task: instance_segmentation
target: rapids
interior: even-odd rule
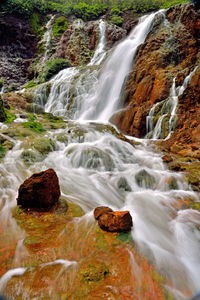
[[[159,17],[164,21],[164,11],[140,18],[139,23],[126,39],[120,43],[111,53],[106,53],[106,41],[105,37],[106,23],[100,20],[99,44],[91,61],[85,68],[69,68],[62,71],[51,80],[51,88],[50,95],[46,96],[46,84],[35,91],[35,101],[44,106],[46,111],[74,120],[67,123],[67,128],[48,132],[47,135],[56,143],[56,150],[52,152],[42,161],[25,167],[24,163],[21,158],[22,149],[20,143],[15,141],[14,149],[8,152],[0,166],[1,223],[5,224],[10,233],[10,239],[17,240],[17,244],[13,266],[0,280],[0,289],[3,293],[7,283],[14,276],[21,276],[27,269],[21,266],[20,262],[26,254],[26,250],[23,244],[25,233],[21,230],[12,217],[11,209],[16,206],[17,191],[20,184],[33,173],[50,168],[55,170],[59,178],[62,195],[81,206],[87,215],[76,219],[77,223],[82,221],[94,224],[93,211],[95,207],[103,205],[119,210],[129,210],[132,216],[134,225],[131,234],[141,253],[148,257],[151,263],[155,265],[158,271],[166,277],[166,287],[173,295],[175,299],[185,299],[187,294],[191,296],[200,290],[199,274],[200,270],[200,253],[199,249],[200,237],[200,212],[190,209],[178,210],[180,201],[191,197],[198,200],[198,196],[187,184],[182,174],[168,171],[162,161],[161,156],[150,144],[148,140],[140,140],[138,145],[134,146],[130,143],[135,139],[128,137],[129,143],[117,137],[116,130],[108,125],[108,121],[113,112],[119,108],[121,94],[123,90],[123,85],[132,65],[137,48],[145,39],[152,27],[155,19]],[[78,265],[79,261],[66,260],[61,258],[45,265],[60,264],[65,268]],[[140,272],[132,254],[130,254],[130,262],[140,281]],[[66,140],[58,140],[58,136],[62,135]],[[170,116],[175,116],[175,105]],[[148,129],[153,130],[152,126],[149,122]],[[26,294],[23,299],[30,299]],[[35,266],[31,266],[28,270],[32,270]],[[151,110],[150,117],[154,116]]]

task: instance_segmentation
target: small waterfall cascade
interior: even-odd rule
[[[88,98],[90,94],[94,93],[95,90],[98,83],[99,66],[105,58],[106,54],[106,40],[105,36],[106,30],[106,23],[102,20],[100,20],[99,25],[99,41],[95,52],[93,57],[90,62],[86,67],[78,68],[74,67],[65,69],[60,72],[50,81],[51,87],[50,93],[46,102],[45,107],[45,111],[49,112],[53,112],[54,114],[58,115],[72,119],[77,119],[83,109],[84,103]],[[47,85],[43,85],[42,90],[36,90],[35,98],[37,102],[38,97],[42,105],[43,99],[47,89],[48,89]],[[75,25],[78,26],[78,23]]]
[[[185,78],[182,86],[176,87],[176,78],[174,78],[168,99],[154,104],[150,111],[148,117],[147,115],[146,127],[147,133],[146,138],[159,139],[165,138],[167,139],[170,137],[176,126],[177,121],[177,117],[176,113],[178,105],[178,97],[183,94],[185,90],[190,82],[198,66],[197,65],[191,73]]]
[[[52,25],[55,18],[55,16],[50,16],[50,18],[46,25],[46,30],[42,40],[41,43],[44,44],[44,52],[45,50],[44,55],[42,61],[42,63],[45,63],[47,59],[51,44],[51,41],[53,37]]]
[[[0,95],[4,93],[5,87],[3,85],[0,90]]]
[[[65,271],[67,280],[63,283],[72,285],[74,280],[70,281],[85,258],[83,248],[85,237],[81,231],[83,222],[96,227],[92,211],[99,206],[108,206],[115,210],[129,210],[133,219],[133,226],[131,235],[140,252],[148,258],[166,280],[165,288],[171,292],[175,299],[182,300],[193,295],[200,290],[199,274],[200,266],[199,242],[200,238],[200,211],[182,208],[181,203],[188,199],[198,201],[199,197],[197,193],[193,192],[182,174],[169,171],[163,163],[161,156],[152,147],[147,140],[140,140],[139,144],[133,146],[131,136],[126,139],[119,138],[119,134],[111,125],[103,124],[118,107],[120,95],[124,81],[128,73],[138,47],[145,39],[152,26],[155,16],[159,15],[164,16],[161,11],[141,18],[140,22],[129,36],[116,47],[109,57],[107,53],[105,36],[106,22],[100,21],[99,25],[99,43],[91,61],[85,68],[69,68],[60,72],[48,83],[40,86],[35,95],[46,111],[67,118],[66,128],[45,131],[43,138],[50,139],[55,145],[54,151],[47,153],[43,158],[36,159],[27,165],[23,159],[24,151],[27,151],[28,143],[19,142],[15,141],[13,149],[9,151],[0,163],[0,220],[7,230],[9,225],[9,233],[15,241],[15,258],[10,268],[0,279],[0,293],[12,292],[24,299],[34,299],[39,298],[33,293],[30,297],[31,287],[25,287],[24,276],[27,272],[30,279],[38,267],[42,273],[46,267],[61,265],[61,269],[51,269],[56,280],[62,277]],[[63,198],[68,199],[82,208],[85,213],[84,217],[77,217],[69,222],[81,233],[72,237],[74,241],[69,246],[70,258],[63,254],[66,249],[56,248],[57,252],[53,253],[47,247],[43,253],[36,250],[40,242],[29,240],[26,246],[37,245],[33,252],[34,263],[23,265],[25,259],[31,255],[25,248],[26,232],[21,230],[19,226],[12,217],[12,210],[16,205],[17,192],[20,184],[32,174],[52,167],[57,173]],[[178,101],[178,96],[183,93],[196,69],[185,79],[182,87],[176,87],[174,79],[168,100],[154,105],[149,114],[147,125],[147,129],[155,138],[159,138],[163,120],[170,110],[171,120],[168,116],[169,131],[174,130],[174,122]],[[38,297],[42,299],[61,299],[61,294],[56,294],[54,286],[50,279],[47,286]],[[133,272],[138,272],[137,277],[139,281],[141,271],[136,262],[132,253],[127,252]],[[59,235],[58,240],[62,239],[64,244],[72,233],[64,230]],[[43,264],[40,260],[40,256],[48,257],[48,250],[53,258]],[[79,256],[75,251],[75,244],[81,245],[81,250]],[[9,284],[14,276],[17,283],[13,283],[12,290],[9,290]],[[160,115],[157,121],[158,125],[154,126],[154,119],[159,110]],[[47,227],[44,234],[53,229],[53,234],[55,222],[51,228]],[[30,231],[36,228],[30,223]],[[115,290],[117,286],[112,286],[108,288]],[[37,150],[30,146],[32,153]],[[35,137],[30,137],[31,145]],[[23,295],[25,288],[27,294]],[[5,231],[0,232],[0,237]],[[16,276],[20,279],[18,283]],[[49,216],[44,217],[50,220]]]

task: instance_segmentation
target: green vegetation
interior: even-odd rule
[[[67,28],[69,24],[68,20],[63,16],[59,17],[55,20],[55,22],[53,26],[53,31],[54,37],[60,36]]]
[[[41,34],[41,27],[39,17],[37,13],[33,13],[30,18],[30,25],[32,33],[36,34],[37,35]]]
[[[8,111],[9,110],[5,109],[6,117],[6,119],[4,123],[12,123],[16,118],[16,116]]]
[[[54,114],[48,113],[44,113],[43,116],[43,118],[48,120],[53,123],[63,123],[64,122],[62,118],[57,116],[52,115]]]
[[[33,121],[27,121],[29,122],[24,122],[23,125],[24,127],[29,129],[37,133],[41,133],[45,131],[45,130],[41,124],[41,123]]]
[[[38,84],[33,81],[31,81],[27,83],[24,87],[26,89],[34,87],[38,85]]]
[[[0,87],[1,89],[4,84],[4,81],[1,77],[0,80]]]
[[[29,121],[33,121],[36,120],[36,116],[32,113],[29,113],[28,116]]]
[[[47,62],[44,72],[43,77],[44,81],[46,81],[48,80],[55,75],[60,71],[64,69],[65,68],[70,67],[69,63],[64,59],[60,58],[56,58],[49,62]]]
[[[156,10],[162,8],[167,8],[174,5],[189,2],[186,0],[128,0],[124,1],[118,0],[72,0],[68,1],[64,0],[5,0],[0,3],[0,10],[6,12],[24,16],[25,17],[30,18],[31,27],[33,31],[38,32],[39,26],[39,19],[36,13],[36,11],[40,13],[45,14],[52,12],[56,12],[61,13],[66,16],[73,14],[85,20],[89,20],[98,18],[107,11],[110,11],[110,19],[116,21],[114,22],[119,22],[120,15],[128,10],[131,10],[135,13],[144,13],[149,11]],[[118,21],[117,20],[118,15]]]
[[[0,143],[0,159],[4,157],[6,152],[6,148],[5,150],[4,148]]]

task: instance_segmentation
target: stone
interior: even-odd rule
[[[60,190],[59,183],[57,175],[53,169],[48,169],[48,170],[38,173],[33,174],[31,177],[24,181],[19,188],[17,201],[17,205],[21,205],[23,209],[26,208],[42,210],[48,210],[52,207],[57,203],[60,196]]]
[[[105,213],[114,211],[110,208],[105,206],[101,206],[96,208],[95,208],[94,212],[94,216],[96,220],[98,220],[100,216],[101,216]]]
[[[143,169],[144,170],[139,171],[135,176],[136,183],[137,183],[139,187],[142,187],[148,189],[154,189],[155,187],[156,181],[154,177],[155,176],[150,175],[147,171]]]
[[[132,219],[131,215],[130,215],[129,211],[117,211],[113,212],[108,212],[101,215],[98,220],[98,223],[101,229],[102,229],[109,232],[126,232],[130,231],[132,226],[133,226]]]
[[[168,163],[172,162],[173,160],[171,156],[169,155],[164,155],[162,158],[163,162]]]

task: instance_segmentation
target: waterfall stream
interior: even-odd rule
[[[200,253],[199,249],[200,237],[200,213],[192,209],[177,210],[180,200],[191,198],[198,200],[198,196],[186,182],[182,174],[167,170],[159,154],[149,145],[148,140],[140,140],[140,144],[135,146],[118,138],[111,127],[100,122],[107,122],[114,111],[118,109],[122,90],[124,82],[131,68],[138,46],[143,43],[152,26],[155,19],[158,15],[165,19],[162,11],[141,18],[139,23],[126,39],[120,43],[111,53],[107,53],[105,36],[106,26],[105,22],[100,21],[99,43],[95,53],[89,64],[82,68],[69,68],[60,72],[50,81],[51,89],[48,99],[44,100],[46,91],[46,84],[36,90],[35,96],[47,111],[75,121],[69,121],[66,129],[59,129],[45,134],[55,142],[56,150],[48,154],[45,159],[26,168],[21,158],[22,148],[20,142],[16,142],[13,150],[8,152],[0,166],[1,222],[8,224],[12,234],[18,238],[18,246],[16,252],[15,266],[0,278],[0,288],[2,293],[12,276],[21,276],[27,270],[20,265],[20,250],[25,257],[25,251],[21,242],[25,233],[20,231],[11,215],[11,209],[16,205],[17,191],[20,184],[33,173],[52,167],[58,175],[61,188],[62,196],[67,197],[82,207],[86,214],[82,219],[87,220],[94,223],[92,212],[97,206],[108,206],[115,210],[129,210],[133,219],[133,228],[131,234],[141,253],[148,257],[151,262],[156,265],[158,271],[167,278],[166,287],[176,299],[185,299],[185,291],[191,295],[195,294],[200,288],[199,274],[200,270]],[[173,119],[175,115],[177,104],[174,99],[184,91],[181,87],[178,92],[174,82],[169,101],[174,101],[171,109],[170,132],[173,128]],[[62,264],[65,269],[80,262],[66,260],[61,258],[49,264]],[[153,137],[158,138],[160,134],[153,126],[151,121],[154,115],[155,106],[150,113],[148,130],[154,131]],[[58,135],[66,138],[68,142],[58,140]],[[135,267],[134,257],[130,255],[133,268]],[[30,299],[26,296],[22,299]]]
[[[170,138],[171,134],[174,130],[176,126],[177,121],[177,117],[176,113],[178,104],[178,97],[182,95],[190,82],[194,74],[198,67],[197,65],[191,73],[184,79],[182,86],[180,86],[176,87],[176,78],[173,79],[173,82],[170,91],[169,98],[158,103],[154,104],[149,113],[149,115],[147,118],[147,137],[150,138],[155,139],[159,139],[164,138],[163,135],[162,130],[163,132],[164,121],[167,120],[168,124],[168,133],[166,137],[165,136],[166,139]],[[159,117],[155,124],[153,125],[156,115],[160,116]]]

